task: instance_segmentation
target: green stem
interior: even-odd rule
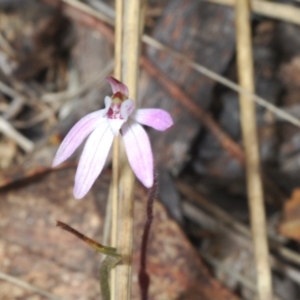
[[[104,246],[95,241],[79,232],[63,222],[57,221],[57,226],[69,232],[77,237],[86,243],[98,252],[107,255],[107,256],[102,263],[99,276],[100,282],[100,286],[102,294],[102,300],[110,300],[109,276],[111,269],[117,265],[121,260],[121,255],[116,252],[116,248]]]

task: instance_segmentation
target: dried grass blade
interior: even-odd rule
[[[263,193],[262,180],[260,170],[260,163],[255,112],[255,103],[251,101],[244,101],[248,99],[244,95],[240,95],[240,115],[246,158],[247,185],[251,224],[254,247],[255,260],[257,275],[257,289],[259,300],[273,300],[271,273],[267,237],[267,233]],[[237,40],[237,50],[238,72],[240,85],[245,89],[254,92],[254,79],[253,62],[249,3],[248,0],[236,0],[236,18]]]

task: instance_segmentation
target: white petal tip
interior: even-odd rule
[[[146,188],[151,188],[153,185],[153,180],[147,180],[149,181],[144,181],[143,184]]]
[[[61,162],[59,160],[55,159],[52,164],[52,168],[54,168],[61,164]]]
[[[143,178],[140,177],[140,174],[136,174],[138,178],[139,178],[142,184],[147,188],[151,188],[153,186],[154,182],[154,178],[150,175],[153,175],[149,173],[149,175],[148,173],[149,177]]]
[[[76,183],[76,176],[75,178],[75,182],[73,190],[73,194],[75,199],[78,200],[82,199],[88,192],[90,189],[87,190],[86,187],[81,184],[80,185],[77,181]],[[77,173],[76,174],[77,176]]]
[[[77,200],[81,200],[87,193],[87,192],[77,191],[74,187],[73,194],[75,199]]]

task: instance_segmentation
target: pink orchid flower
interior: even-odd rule
[[[74,196],[77,200],[83,198],[88,192],[103,168],[115,136],[119,134],[120,128],[129,163],[135,174],[145,187],[150,188],[153,184],[153,157],[150,142],[147,133],[140,124],[146,125],[158,130],[163,131],[169,128],[173,125],[173,121],[170,115],[166,111],[159,109],[140,109],[134,110],[134,101],[128,98],[129,93],[127,86],[112,77],[108,77],[107,79],[111,86],[113,93],[112,97],[106,96],[104,101],[105,108],[89,114],[77,122],[62,142],[53,161],[53,167],[55,167],[70,157],[87,136],[89,135],[80,158],[75,178],[74,192]]]

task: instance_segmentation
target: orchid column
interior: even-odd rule
[[[115,179],[118,179],[118,187],[114,185],[118,190],[113,193],[113,197],[117,197],[116,201],[118,205],[117,218],[113,218],[113,224],[112,228],[116,228],[116,233],[113,229],[111,233],[117,235],[111,239],[116,241],[116,247],[123,258],[121,264],[117,265],[114,276],[112,278],[112,300],[127,300],[131,299],[131,274],[132,252],[133,211],[133,196],[134,176],[128,164],[124,149],[120,148],[120,152],[114,150],[114,160],[119,156],[119,166],[114,168],[114,172],[119,174],[114,174]],[[142,9],[144,2],[143,0],[116,0],[116,46],[119,52],[115,52],[118,57],[114,58],[117,64],[115,70],[122,74],[115,74],[127,86],[130,92],[131,99],[137,99],[137,82],[139,70],[140,42],[140,31],[142,22]],[[115,147],[119,147],[118,143]]]

